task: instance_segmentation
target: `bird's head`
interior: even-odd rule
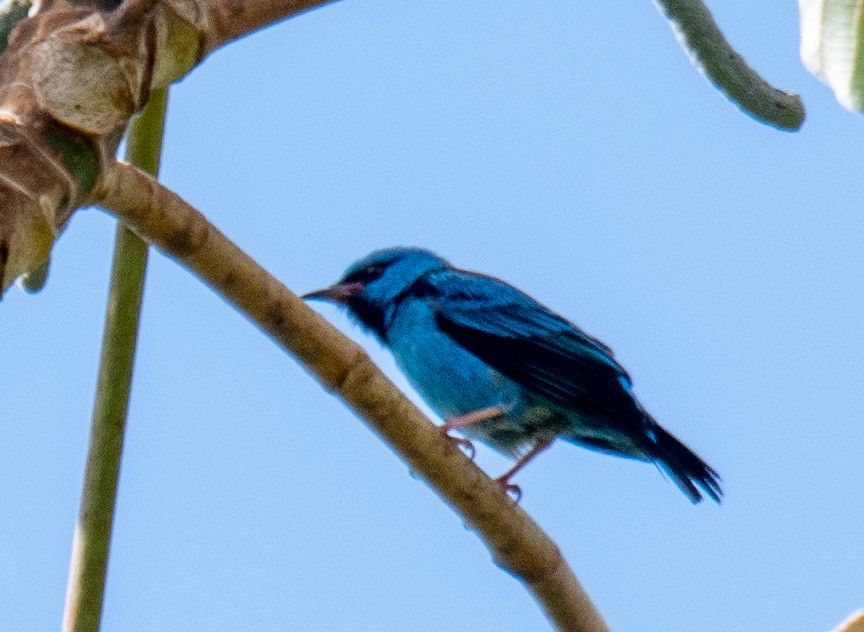
[[[352,264],[337,283],[327,288],[306,294],[302,298],[312,300],[326,300],[345,307],[351,316],[358,320],[361,325],[375,333],[381,341],[386,343],[388,329],[393,312],[412,285],[426,273],[448,267],[448,262],[429,251],[415,248],[392,248],[375,252]]]

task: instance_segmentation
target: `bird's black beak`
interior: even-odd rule
[[[322,300],[344,305],[348,303],[351,299],[355,297],[362,291],[363,287],[362,283],[340,283],[324,289],[305,294],[301,298],[305,300]]]

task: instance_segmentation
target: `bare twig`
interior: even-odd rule
[[[397,452],[483,539],[498,564],[522,580],[558,629],[576,632],[607,632],[607,627],[554,543],[497,485],[444,437],[433,424],[381,373],[359,346],[336,330],[209,223],[204,216],[149,176],[130,166],[118,164],[109,169],[97,202],[121,219],[146,240],[187,267],[293,355],[326,387],[337,395]]]
[[[702,69],[710,80],[716,86],[743,110],[758,120],[785,130],[797,130],[803,123],[805,116],[803,103],[798,95],[782,91],[772,86],[759,76],[729,44],[718,27],[710,12],[701,0],[655,0],[670,21],[681,43],[690,54],[696,66]]]

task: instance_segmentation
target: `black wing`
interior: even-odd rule
[[[434,310],[439,328],[464,348],[504,375],[557,405],[584,414],[602,417],[605,421],[630,426],[635,432],[644,432],[644,414],[630,393],[630,377],[614,358],[610,349],[563,318],[555,314],[530,297],[498,279],[452,269],[427,275],[423,281]],[[424,287],[417,287],[415,291],[424,293]]]
[[[457,343],[495,369],[532,392],[563,408],[591,417],[593,421],[617,429],[638,443],[645,439],[645,447],[693,503],[701,499],[700,488],[718,503],[722,494],[717,473],[692,451],[655,422],[640,406],[631,392],[631,381],[625,370],[617,363],[610,349],[520,291],[497,279],[451,269],[429,274],[413,289],[427,298],[435,311],[437,326]]]

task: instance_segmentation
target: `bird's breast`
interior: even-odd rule
[[[431,311],[416,308],[397,315],[388,334],[388,343],[397,363],[413,386],[431,408],[445,420],[490,407],[500,407],[507,412],[501,417],[463,428],[464,434],[485,442],[507,454],[516,455],[536,440],[538,430],[552,421],[552,414],[548,408],[537,404],[520,386],[467,351],[438,329]]]
[[[415,300],[403,306],[395,316],[388,333],[388,344],[398,364],[416,390],[437,413],[446,419],[487,407],[505,404],[507,399],[517,395],[515,386],[475,356],[467,351],[438,329],[432,309],[423,301]]]

